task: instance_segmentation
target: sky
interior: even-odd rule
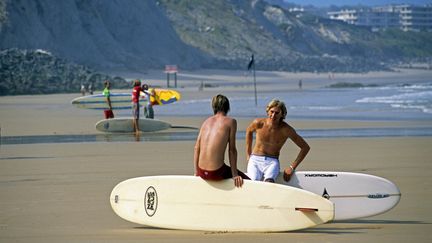
[[[325,6],[334,5],[338,6],[347,5],[360,5],[358,4],[364,5],[375,6],[391,4],[400,4],[404,3],[408,4],[419,5],[432,4],[432,0],[285,0],[285,2],[295,3],[301,5],[312,5],[321,7]]]

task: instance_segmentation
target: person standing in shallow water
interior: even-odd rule
[[[220,94],[212,98],[212,106],[214,115],[205,120],[200,129],[196,142],[194,150],[194,161],[195,175],[207,180],[220,180],[232,178],[236,187],[241,187],[243,184],[243,179],[249,179],[245,174],[237,169],[237,156],[236,141],[237,121],[234,119],[227,116],[230,107],[228,98]],[[224,161],[225,153],[227,146],[230,166],[226,165]]]
[[[139,126],[140,106],[139,102],[140,94],[143,91],[141,85],[141,81],[139,80],[135,80],[134,82],[134,86],[132,92],[132,105],[133,121],[133,125],[135,134],[138,135],[140,131],[139,130]]]
[[[154,119],[154,112],[153,105],[150,98],[155,96],[155,92],[154,88],[149,88],[148,84],[144,84],[142,85],[143,93],[145,93],[147,97],[147,99],[148,101],[146,106],[144,106],[144,113],[145,117],[150,119]]]
[[[276,178],[279,174],[280,168],[279,156],[282,148],[288,138],[292,140],[300,149],[296,159],[292,162],[290,166],[284,169],[284,180],[289,181],[295,170],[309,152],[310,148],[306,141],[299,135],[297,133],[294,128],[287,124],[284,120],[287,114],[287,110],[284,103],[276,99],[274,99],[266,106],[267,118],[257,118],[249,125],[246,131],[246,152],[248,164],[247,169],[247,175],[253,180],[263,180],[269,182],[275,182]],[[256,141],[252,151],[253,133],[256,133]]]
[[[107,104],[109,109],[104,111],[105,113],[105,119],[114,118],[113,110],[111,101],[111,97],[110,88],[111,86],[109,81],[107,79],[104,83],[105,87],[103,91],[103,94],[106,99]]]

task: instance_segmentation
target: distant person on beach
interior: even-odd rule
[[[133,107],[132,108],[133,118],[133,122],[134,130],[137,135],[139,134],[139,117],[140,109],[139,105],[140,93],[143,91],[141,85],[141,81],[139,80],[135,80],[134,82],[134,86],[132,92],[132,103]]]
[[[306,141],[299,135],[297,133],[293,127],[284,122],[287,112],[285,104],[277,99],[274,99],[266,106],[267,118],[257,118],[249,125],[246,131],[246,152],[248,164],[247,167],[247,175],[253,180],[263,180],[267,182],[275,182],[276,178],[279,174],[280,168],[279,156],[282,148],[288,138],[290,138],[300,149],[296,159],[292,162],[290,166],[284,169],[284,180],[289,181],[294,171],[303,160],[309,151],[310,148]],[[252,151],[253,133],[256,133],[256,141]]]
[[[80,91],[83,97],[84,95],[85,97],[86,91],[86,89],[84,84],[81,84],[81,88]]]
[[[301,88],[302,90],[302,79],[300,79],[298,85],[300,90]]]
[[[88,86],[88,91],[90,95],[93,95],[93,91],[94,92],[92,83],[91,82]]]
[[[104,83],[105,89],[104,87],[103,94],[106,99],[107,104],[109,109],[108,109],[104,111],[106,120],[107,119],[112,118],[114,118],[114,116],[111,102],[110,83],[107,79]]]
[[[236,141],[237,121],[234,119],[227,116],[230,106],[228,98],[220,94],[212,98],[212,106],[214,115],[206,119],[202,125],[194,149],[194,161],[195,175],[207,180],[221,180],[230,178],[234,179],[234,183],[236,187],[241,187],[243,184],[243,179],[249,179],[246,175],[237,169],[237,156]],[[227,146],[230,166],[226,165],[224,161],[225,153]]]
[[[146,118],[152,119],[154,118],[154,114],[153,105],[150,98],[155,96],[155,91],[153,88],[149,88],[148,84],[144,84],[142,85],[143,93],[145,93],[146,94],[148,102],[146,106],[144,106],[144,114]]]

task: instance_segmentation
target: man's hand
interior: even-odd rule
[[[243,184],[243,178],[240,176],[234,176],[233,178],[235,186],[237,187],[241,187]]]
[[[284,170],[284,174],[283,176],[285,181],[288,182],[290,180],[293,173],[294,172],[291,167],[289,167]]]

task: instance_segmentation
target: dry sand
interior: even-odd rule
[[[431,202],[432,137],[384,137],[373,138],[307,139],[313,149],[299,168],[303,170],[328,170],[361,172],[385,177],[398,185],[402,193],[402,198],[399,204],[389,212],[370,218],[330,223],[301,231],[277,233],[227,233],[171,230],[145,227],[124,221],[110,209],[109,195],[113,187],[122,180],[140,176],[177,174],[184,175],[192,174],[193,141],[161,142],[112,142],[0,145],[0,242],[234,242],[409,242],[431,242],[432,207]],[[36,96],[0,97],[0,123],[2,136],[69,134],[95,134],[94,124],[102,116],[90,111],[73,108],[69,102],[76,94]],[[431,126],[425,122],[292,121],[295,128],[319,128],[396,126]],[[174,117],[162,118],[172,124],[199,127],[205,117],[178,118]],[[287,166],[298,150],[289,141],[281,153],[281,166]],[[246,169],[244,140],[238,140],[239,168]],[[239,131],[243,131],[251,119],[239,119]],[[182,88],[185,99],[195,90],[192,86]],[[221,90],[207,90],[204,95],[210,95]]]

